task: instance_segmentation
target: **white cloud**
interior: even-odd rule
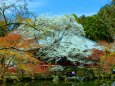
[[[46,0],[32,0],[32,1],[27,1],[27,6],[28,6],[28,8],[30,11],[33,11],[34,9],[39,9],[40,7],[43,7],[46,6],[46,2],[45,2]],[[11,5],[15,3],[17,6],[23,6],[24,2],[22,2],[23,0],[21,1],[21,0],[2,0],[2,1],[0,0],[0,6],[2,8],[4,7],[4,4],[3,3],[5,3],[5,6]],[[6,14],[10,14],[11,13],[11,10],[9,9],[6,11]],[[18,1],[18,2],[17,1]],[[17,3],[16,2],[17,2]]]
[[[45,1],[41,0],[37,1],[33,1],[28,3],[28,8],[30,9],[34,9],[39,7],[43,7],[47,5],[46,4]]]
[[[28,4],[28,8],[33,9],[33,8],[42,7],[46,5],[45,1],[42,0],[32,0],[32,1],[27,1],[27,4]],[[0,6],[3,6],[3,3],[5,3],[5,5],[10,5],[15,3],[19,5],[25,4],[21,0],[3,0],[2,1],[0,0]],[[17,2],[17,3],[16,3]]]

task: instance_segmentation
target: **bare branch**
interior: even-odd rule
[[[10,23],[0,26],[0,28],[7,26],[14,25],[21,25],[19,24],[24,25],[26,25],[31,27],[38,31],[39,31],[38,28],[37,28],[32,25],[27,23],[15,22],[14,23],[10,22]]]

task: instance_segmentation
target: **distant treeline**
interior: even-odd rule
[[[74,18],[75,16],[76,21],[82,24],[84,28],[87,39],[88,38],[95,41],[100,41],[104,40],[102,41],[112,42],[114,41],[115,33],[115,0],[112,0],[111,3],[108,4],[101,8],[99,12],[96,14],[92,16],[88,16],[82,15],[82,16],[78,18],[77,15],[73,14]]]

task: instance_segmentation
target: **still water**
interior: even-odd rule
[[[3,85],[1,86],[115,86],[115,81],[105,80],[96,80],[84,82],[80,81],[82,82],[74,81],[65,82],[63,81],[56,82],[45,80],[46,81],[42,80],[36,80],[34,81],[28,81],[18,82],[12,83],[10,82]]]

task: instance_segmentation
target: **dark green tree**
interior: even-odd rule
[[[106,5],[100,9],[100,11],[95,15],[91,16],[87,16],[87,17],[84,15],[83,15],[76,20],[83,25],[85,31],[86,37],[92,40],[97,41],[103,40],[108,42],[112,42],[114,37],[115,37],[115,0],[113,0],[110,4]]]
[[[90,16],[86,17],[83,15],[83,16],[79,18],[79,22],[83,25],[85,31],[86,37],[92,40],[97,41],[103,40],[110,41],[111,39],[111,37],[109,33],[107,32],[109,32],[106,26],[98,19],[97,15]]]
[[[115,0],[112,0],[112,2],[110,4],[106,5],[100,9],[100,10],[97,15],[99,20],[105,25],[109,32],[112,38],[113,37],[114,39],[115,35]]]

